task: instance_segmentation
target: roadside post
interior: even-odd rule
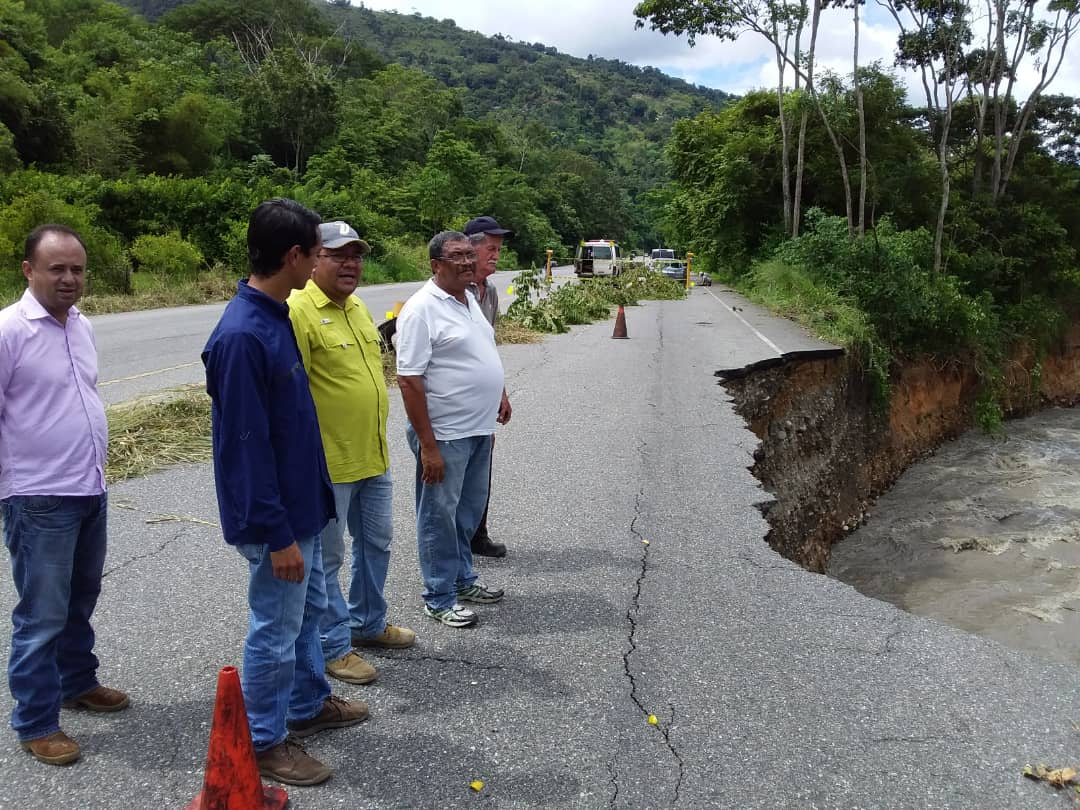
[[[685,285],[685,289],[689,289],[691,285],[691,271],[692,259],[694,255],[691,251],[686,254],[686,266]]]
[[[546,280],[549,285],[552,281],[552,265],[553,249],[546,249]]]

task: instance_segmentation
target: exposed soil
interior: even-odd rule
[[[978,395],[978,382],[973,370],[957,363],[941,366],[925,361],[907,363],[897,373],[888,407],[875,406],[872,392],[859,364],[850,357],[791,361],[781,366],[756,371],[723,383],[734,398],[736,409],[761,440],[751,470],[776,500],[761,508],[771,527],[767,540],[779,553],[811,570],[824,572],[832,545],[862,521],[869,503],[892,485],[907,466],[973,426],[973,406]],[[1015,357],[1007,372],[1007,410],[1010,417],[1025,414],[1049,404],[1072,405],[1080,401],[1080,327],[1078,323],[1042,362],[1041,371],[1031,374],[1037,364],[1029,351]]]

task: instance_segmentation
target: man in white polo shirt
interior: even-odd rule
[[[472,565],[470,542],[484,512],[487,497],[492,438],[496,423],[505,424],[511,418],[511,407],[505,391],[503,367],[495,345],[494,332],[467,286],[475,280],[476,254],[466,235],[448,230],[436,235],[428,245],[433,277],[405,305],[398,318],[397,375],[408,419],[407,438],[416,459],[416,497],[418,552],[424,584],[425,614],[451,627],[466,627],[476,623],[477,615],[460,603],[491,604],[503,599],[503,590],[482,587]]]

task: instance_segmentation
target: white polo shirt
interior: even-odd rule
[[[462,303],[436,285],[433,278],[408,300],[397,318],[397,373],[401,376],[415,376],[423,378],[430,421],[437,441],[446,441],[494,433],[504,382],[504,370],[495,344],[494,331],[471,292],[466,292],[466,304]]]

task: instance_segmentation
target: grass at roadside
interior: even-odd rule
[[[167,399],[137,401],[107,408],[109,442],[106,469],[107,482],[112,483],[145,475],[168,466],[181,463],[205,462],[211,460],[211,400],[203,390],[185,389]]]
[[[754,302],[762,305],[774,312],[799,323],[822,339],[845,348],[850,348],[873,341],[874,333],[868,315],[833,289],[816,282],[799,268],[777,261],[770,261],[757,265],[753,272],[735,284],[736,288]]]
[[[78,304],[80,310],[90,315],[172,307],[228,301],[236,292],[237,279],[230,275],[214,273],[206,273],[195,278],[179,280],[173,279],[167,280],[149,273],[140,273],[132,275],[134,291],[130,294],[85,295]]]

